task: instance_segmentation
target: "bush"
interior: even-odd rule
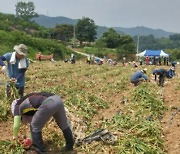
[[[39,38],[35,38],[22,32],[15,31],[11,32],[0,31],[0,41],[1,45],[0,50],[1,48],[1,55],[6,52],[13,51],[14,44],[15,45],[20,44],[22,43],[26,45],[27,45],[29,53],[29,58],[35,59],[34,58],[36,53],[38,52],[42,52],[42,54],[54,54],[56,59],[61,58],[59,59],[63,59],[64,58],[66,54],[70,55],[70,50],[69,50],[63,45],[55,41],[46,39]]]

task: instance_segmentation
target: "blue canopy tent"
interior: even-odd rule
[[[145,56],[154,57],[165,57],[169,58],[170,54],[165,53],[163,50],[146,50],[140,53],[136,54],[136,56],[141,57],[147,57]]]

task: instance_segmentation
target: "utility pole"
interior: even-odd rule
[[[137,55],[139,51],[139,35],[137,35]]]
[[[75,41],[76,37],[75,28],[75,24],[73,27],[73,45],[75,48]]]

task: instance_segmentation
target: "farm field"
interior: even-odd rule
[[[67,115],[71,121],[75,136],[82,138],[90,134],[98,129],[106,129],[116,137],[115,143],[111,144],[104,143],[103,141],[96,141],[89,144],[83,144],[80,146],[75,146],[74,152],[81,154],[92,153],[105,153],[109,154],[120,153],[126,154],[147,153],[157,153],[178,154],[180,150],[180,115],[178,112],[178,108],[180,111],[180,96],[180,71],[178,65],[176,69],[176,76],[172,79],[165,79],[165,86],[162,88],[158,87],[152,75],[152,69],[160,67],[160,66],[145,66],[136,68],[132,68],[132,64],[125,67],[120,63],[115,66],[111,66],[107,64],[101,66],[97,65],[89,65],[84,62],[86,61],[77,61],[76,64],[65,63],[61,61],[52,62],[46,61],[39,62],[31,63],[26,75],[26,82],[25,93],[28,93],[36,91],[47,91],[59,94],[62,98],[67,109]],[[20,143],[12,140],[12,130],[13,118],[10,112],[10,101],[8,102],[4,97],[4,85],[1,83],[0,100],[0,153],[34,153],[33,149],[25,150],[21,147]],[[43,139],[49,153],[58,153],[65,143],[61,131],[52,119],[50,121],[43,130]],[[148,69],[147,74],[151,81],[147,83],[143,83],[137,87],[134,87],[129,81],[131,75],[137,70],[144,68],[145,67]],[[28,126],[23,125],[21,128],[21,135],[26,135],[29,131]],[[3,75],[1,73],[0,75],[2,83],[5,80]],[[168,69],[169,67],[165,66],[161,66]],[[177,113],[172,116],[177,110]]]

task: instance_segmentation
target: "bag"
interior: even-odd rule
[[[78,146],[82,145],[83,143],[87,143],[89,144],[94,141],[103,141],[105,143],[110,144],[114,144],[116,140],[116,137],[110,133],[107,129],[99,129],[93,132],[93,133],[86,137],[82,139],[79,139],[76,144]]]

